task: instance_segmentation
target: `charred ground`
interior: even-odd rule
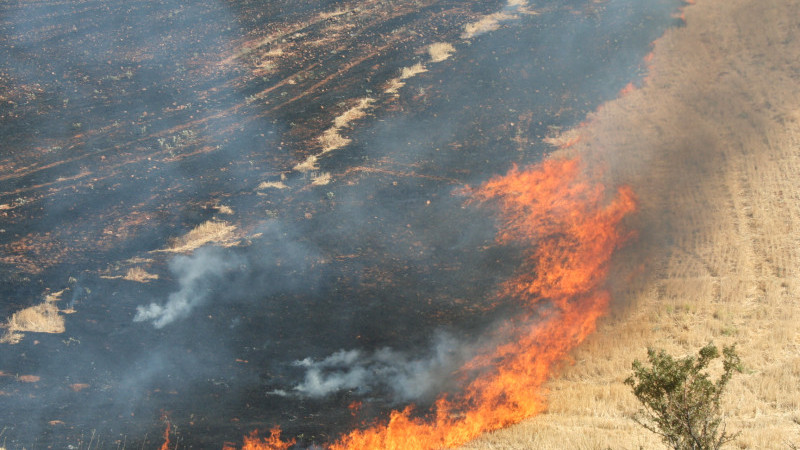
[[[398,403],[378,388],[368,393],[347,390],[319,399],[269,395],[270,391],[291,388],[303,374],[292,361],[324,358],[336,350],[356,348],[368,353],[385,347],[424,356],[437,333],[477,337],[497,319],[513,314],[513,307],[494,295],[498,284],[518,267],[518,249],[495,245],[492,209],[469,206],[459,190],[518,164],[537,162],[547,150],[541,139],[573,124],[641,74],[649,43],[671,24],[676,1],[652,2],[647,11],[627,2],[567,1],[529,5],[537,14],[522,14],[493,31],[464,38],[464,26],[508,6],[503,2],[199,2],[80,2],[6,2],[0,5],[0,117],[1,317],[41,302],[43,295],[65,289],[58,307],[72,310],[65,334],[28,334],[17,346],[4,346],[0,372],[0,401],[7,412],[7,446],[86,445],[94,429],[106,445],[159,443],[163,413],[174,423],[182,445],[201,448],[235,440],[250,430],[278,424],[305,443],[319,442],[385,414]],[[161,328],[133,320],[139,307],[181,291],[185,279],[169,243],[209,220],[236,226],[228,247],[193,252],[182,263],[229,267],[191,286],[193,296],[205,298],[188,317]],[[375,99],[365,117],[338,130],[352,144],[321,156],[315,171],[294,170],[297,164],[322,150],[318,137],[362,98]],[[421,62],[429,65],[395,94],[386,93],[387,84],[405,68]],[[436,42],[454,43],[455,54],[433,65],[426,49]],[[144,284],[121,278],[133,266],[160,277]],[[346,406],[359,400],[363,406],[354,414]]]

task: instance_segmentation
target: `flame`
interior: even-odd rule
[[[348,407],[352,416],[355,417],[363,405],[364,404],[360,401],[354,401],[349,404]]]
[[[557,159],[547,161],[538,166],[521,171],[515,166],[507,175],[490,180],[474,194],[478,201],[497,200],[500,208],[500,229],[496,240],[501,243],[517,243],[527,247],[526,262],[519,274],[505,285],[505,294],[532,304],[544,297],[558,303],[561,308],[566,308],[568,300],[597,291],[606,277],[608,263],[614,250],[631,235],[620,231],[619,222],[635,209],[635,196],[629,187],[620,187],[614,198],[606,204],[605,186],[598,182],[592,182],[583,171],[579,159]]]
[[[281,440],[281,430],[278,425],[270,430],[270,436],[267,438],[259,438],[256,431],[251,432],[250,435],[244,438],[244,445],[240,448],[243,450],[285,450],[295,444],[296,440],[292,439],[288,441]],[[231,450],[234,448],[226,446],[222,450]]]
[[[460,370],[464,373],[480,373],[460,394],[440,397],[429,414],[421,415],[411,406],[391,413],[388,423],[349,433],[330,446],[331,450],[360,449],[433,449],[460,445],[487,431],[495,430],[535,415],[544,409],[544,402],[538,393],[560,360],[594,330],[597,319],[607,311],[610,295],[603,287],[612,254],[631,235],[621,230],[621,220],[636,209],[634,194],[630,188],[621,187],[612,196],[584,170],[578,159],[553,159],[522,170],[515,166],[505,175],[492,179],[471,193],[473,201],[494,205],[498,211],[499,221],[497,243],[504,245],[516,245],[524,248],[525,262],[518,272],[501,287],[501,295],[517,299],[527,312],[507,323],[497,334],[506,337],[505,343],[478,355]],[[287,448],[246,446],[245,448]]]
[[[163,419],[166,423],[166,427],[163,435],[164,443],[160,446],[160,450],[169,450],[170,440],[170,431],[171,425],[169,420],[164,415]]]
[[[624,96],[636,90],[636,86],[631,82],[630,82],[622,88],[619,93],[620,97]],[[645,56],[645,61],[647,61],[646,57]]]

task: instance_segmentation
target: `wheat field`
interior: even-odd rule
[[[614,310],[600,324],[596,333],[577,349],[547,387],[548,412],[509,428],[491,433],[463,447],[470,449],[618,449],[665,448],[656,436],[637,425],[630,417],[640,406],[623,381],[630,373],[633,359],[645,360],[647,346],[662,348],[676,356],[692,354],[710,340],[719,345],[736,344],[746,370],[732,379],[723,401],[728,431],[741,433],[729,448],[789,448],[800,445],[800,240],[800,0],[701,0],[685,8],[686,27],[673,28],[655,43],[648,76],[640,88],[602,106],[579,131],[583,141],[566,151],[602,168],[609,184],[630,184],[639,196],[640,210],[629,225],[638,231],[638,239],[617,254],[610,286],[615,298]]]

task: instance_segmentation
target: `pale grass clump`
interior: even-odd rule
[[[258,184],[257,190],[274,189],[283,190],[289,187],[282,181],[265,181]]]
[[[452,54],[456,52],[455,48],[452,44],[444,42],[431,44],[428,48],[428,52],[430,57],[430,62],[436,63],[444,61],[451,57]]]
[[[333,127],[323,132],[323,133],[318,139],[318,141],[322,147],[324,153],[329,152],[346,146],[353,140],[343,137],[339,132],[339,128]]]
[[[65,332],[65,321],[63,316],[59,312],[53,301],[45,301],[43,303],[18,311],[11,316],[3,326],[6,330],[0,338],[0,343],[16,344],[21,340],[25,332],[48,333],[52,333],[56,334]]]
[[[498,12],[481,17],[479,20],[465,25],[464,30],[461,36],[462,39],[469,39],[482,34],[497,30],[501,27],[502,22],[506,22],[518,18],[516,15],[502,12]]]
[[[223,221],[209,220],[197,226],[186,234],[178,238],[174,239],[169,248],[160,250],[164,252],[183,253],[192,251],[207,244],[213,243],[223,246],[230,246],[234,245],[238,242],[235,235],[236,227]]]
[[[128,269],[123,279],[137,282],[146,283],[152,280],[156,280],[160,277],[156,274],[152,274],[140,267],[133,267]]]
[[[384,92],[388,94],[397,94],[400,88],[405,87],[405,80],[409,79],[415,76],[428,71],[424,64],[420,63],[416,63],[415,65],[402,68],[400,76],[389,81],[387,87]]]
[[[348,138],[343,137],[340,133],[341,129],[350,126],[353,122],[366,116],[367,111],[375,100],[369,97],[365,97],[358,100],[356,104],[335,118],[333,122],[333,126],[328,129],[317,139],[321,146],[323,154],[333,151],[346,146],[352,141]],[[303,171],[298,168],[302,165],[297,165],[294,170]],[[306,169],[315,170],[307,167]],[[316,162],[315,158],[312,163]]]
[[[399,78],[394,78],[388,81],[386,88],[384,89],[384,93],[389,94],[398,94],[399,90],[407,84]]]
[[[366,116],[368,110],[375,101],[373,98],[367,97],[359,99],[355,105],[338,116],[334,120],[334,128],[340,129],[350,125],[353,122]]]
[[[303,173],[308,172],[319,170],[318,161],[318,157],[315,155],[309,155],[303,162],[296,164],[293,168],[293,170]],[[328,145],[326,142],[321,142],[322,146]],[[273,186],[266,186],[269,187],[275,187]]]
[[[228,215],[232,215],[234,214],[234,210],[230,207],[226,205],[219,204],[214,207],[217,211],[218,213]]]
[[[315,186],[321,186],[329,184],[332,180],[331,174],[327,172],[319,173],[312,176],[311,184]]]
[[[412,66],[405,67],[401,70],[400,79],[405,80],[416,76],[420,74],[428,71],[424,64],[420,63],[417,63]]]

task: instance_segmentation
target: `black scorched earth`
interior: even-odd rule
[[[467,359],[484,331],[514,310],[493,292],[519,263],[519,249],[495,244],[493,216],[465,203],[459,192],[509,168],[539,161],[549,148],[566,143],[561,133],[641,74],[650,42],[674,22],[675,1],[591,0],[531,1],[405,1],[101,0],[0,1],[0,371],[0,448],[150,448],[162,444],[167,421],[172,443],[191,448],[219,448],[253,430],[279,426],[302,445],[325,444],[348,430],[383,419],[390,410],[411,403],[425,407],[440,393],[460,388],[447,374]]]

